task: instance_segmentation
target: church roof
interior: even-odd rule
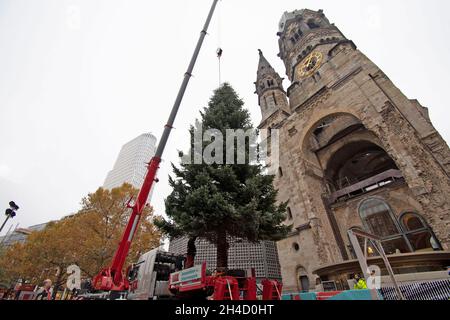
[[[259,62],[258,66],[257,75],[258,75],[257,80],[258,80],[262,77],[268,74],[272,74],[275,77],[279,77],[278,73],[275,70],[270,64],[264,56],[262,51],[259,49],[258,48],[260,59],[259,57]]]

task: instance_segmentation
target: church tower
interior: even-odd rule
[[[283,280],[286,291],[296,292],[314,289],[317,280],[329,281],[339,289],[348,289],[347,280],[361,271],[347,233],[355,227],[382,238],[385,252],[393,257],[392,264],[397,273],[437,271],[445,269],[450,258],[450,152],[446,143],[431,123],[427,109],[416,100],[410,100],[391,82],[389,78],[328,20],[322,10],[314,11],[305,9],[284,13],[278,27],[279,56],[284,63],[290,84],[285,92],[280,78],[261,53],[256,86],[262,117],[260,128],[279,128],[280,143],[279,162],[275,183],[279,193],[279,201],[289,201],[287,224],[293,226],[293,232],[278,244]],[[367,253],[385,271],[374,250],[369,247]]]
[[[256,89],[256,93],[258,96],[258,102],[261,109],[262,117],[261,128],[267,129],[274,126],[290,115],[287,97],[282,83],[284,79],[280,77],[280,76],[269,63],[264,56],[261,50],[259,50],[259,62],[257,74],[257,80],[255,83]]]

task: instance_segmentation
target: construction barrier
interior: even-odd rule
[[[301,293],[283,294],[282,296],[282,300],[317,300],[316,295],[317,294],[312,292],[310,293]]]
[[[382,300],[383,300],[383,297],[379,294],[378,294],[377,290],[350,290],[348,291],[344,291],[340,293],[329,298],[328,300],[342,300],[361,301]]]
[[[343,291],[323,292],[315,293],[317,292],[303,293],[297,293],[285,294],[282,296],[282,300],[311,300],[356,300],[364,301],[379,300],[383,300],[383,297],[378,294],[376,290],[351,290],[347,291]]]
[[[450,300],[450,280],[439,280],[441,281],[423,282],[399,285],[400,289],[406,300],[428,300]],[[399,300],[396,293],[395,288],[391,287],[384,287],[379,290],[380,294],[382,295],[385,300]]]
[[[282,300],[354,300],[366,301],[375,300],[399,300],[399,298],[394,287],[384,287],[378,290],[351,290],[345,291],[300,293],[282,294]],[[450,300],[450,280],[437,280],[439,281],[422,282],[406,284],[401,284],[399,287],[406,300],[414,300],[435,301],[439,300],[444,301]]]

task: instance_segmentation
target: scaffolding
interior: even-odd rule
[[[377,236],[358,229],[352,229],[348,231],[348,235],[361,268],[366,282],[372,279],[372,276],[369,271],[370,271],[367,261],[368,259],[367,252],[368,254],[368,241],[370,241],[375,249],[383,260],[390,277],[393,284],[399,300],[405,300],[405,298],[399,287],[397,282],[392,268],[385,252],[382,245],[382,239]],[[359,237],[364,239],[364,252],[361,246],[358,237]]]

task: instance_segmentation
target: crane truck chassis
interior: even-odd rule
[[[241,300],[252,301],[258,300],[258,286],[254,269],[242,270],[232,270],[222,273],[212,273],[208,271],[206,262],[183,270],[186,259],[184,255],[175,255],[160,249],[155,249],[139,257],[139,261],[130,268],[128,278],[130,285],[127,299],[132,300],[216,300],[225,301],[223,300],[237,301]],[[282,284],[275,280],[266,279],[260,283],[262,300],[281,300]]]

